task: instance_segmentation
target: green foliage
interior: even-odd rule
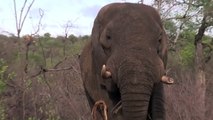
[[[195,31],[194,31],[190,28],[184,30],[183,31],[180,36],[180,38],[181,42],[185,44],[186,43],[192,43],[193,44],[194,43],[194,39],[196,34]]]
[[[50,38],[51,36],[51,34],[49,33],[45,33],[44,36],[46,38]]]
[[[80,54],[80,53],[87,41],[85,40],[80,40],[74,43],[75,44],[71,44],[68,46],[69,50],[68,48],[68,53],[71,55],[75,55]]]
[[[67,38],[73,43],[77,41],[79,39],[77,37],[72,34],[73,35],[71,35]]]
[[[67,57],[71,57],[80,54],[81,50],[90,37],[88,36],[83,36],[77,37],[73,35],[70,35],[68,39],[61,39],[64,37],[59,37],[55,38],[47,37],[47,34],[46,36],[40,37],[32,47],[31,45],[28,54],[29,62],[30,66],[37,66],[44,65],[51,68],[52,67],[60,61],[66,56]],[[63,53],[65,52],[66,54]]]
[[[1,100],[0,103],[0,120],[6,120],[5,107],[3,103],[2,102]]]
[[[6,62],[2,59],[0,59],[0,95],[1,97],[1,93],[4,92],[4,91],[6,87],[6,81],[10,79],[13,79],[15,75],[16,74],[12,73],[7,74],[8,66],[7,64],[6,66]],[[0,120],[6,120],[5,106],[0,98]]]
[[[6,65],[6,62],[2,59],[0,59],[0,92],[1,94],[4,90],[6,86],[6,83],[5,82],[10,79],[13,79],[15,77],[15,73],[8,73],[10,74],[7,73],[8,65]]]
[[[53,85],[52,77],[53,77],[55,73],[48,72],[44,81],[44,76],[40,75],[31,78],[31,76],[37,74],[39,71],[41,66],[48,69],[54,68],[58,62],[63,62],[57,68],[65,66],[65,62],[75,57],[80,53],[83,47],[88,40],[90,36],[83,36],[77,37],[73,35],[66,39],[62,37],[55,38],[51,36],[47,34],[38,38],[34,38],[35,42],[29,45],[28,50],[24,42],[20,41],[20,46],[16,43],[11,41],[9,44],[10,37],[7,42],[5,39],[2,43],[4,46],[3,42],[8,43],[7,45],[14,49],[12,53],[11,48],[3,47],[0,49],[0,53],[5,53],[4,60],[0,58],[0,116],[0,120],[6,120],[8,113],[7,109],[10,109],[9,103],[8,99],[20,100],[22,102],[22,99],[18,99],[23,94],[19,94],[13,93],[17,91],[10,91],[10,87],[7,88],[6,82],[11,83],[9,80],[14,80],[16,85],[24,79],[24,85],[26,93],[26,100],[23,102],[27,102],[25,111],[28,109],[28,102],[30,102],[29,105],[34,103],[36,106],[38,101],[38,109],[37,110],[45,116],[47,120],[57,120],[61,119],[60,116],[54,107],[54,102],[49,102],[52,98],[45,97],[47,93],[43,96],[38,95],[38,98],[42,97],[41,101],[36,99],[32,98],[27,99],[27,97],[31,97],[35,94],[31,95],[31,93],[36,93],[33,89],[39,89],[38,85],[45,85],[40,88],[45,88],[47,84]],[[38,116],[28,114],[24,116],[26,116],[26,120],[37,120]],[[23,69],[27,62],[28,66],[27,67],[28,73],[22,75],[26,77],[22,78],[20,77],[23,72]],[[9,91],[11,95],[6,97],[2,94],[5,90]],[[11,70],[15,71],[17,75],[16,79],[13,79],[15,74],[10,72]],[[14,114],[13,119],[16,119],[16,116],[22,116]],[[39,107],[40,104],[42,104],[41,110]],[[28,55],[28,59],[25,58],[27,54]],[[50,104],[46,104],[47,100]],[[12,111],[16,113],[16,110]],[[45,104],[42,103],[44,101]]]
[[[5,76],[8,66],[6,65],[4,60],[2,59],[0,59],[0,93],[2,93],[6,86],[5,81],[4,83],[5,79]]]
[[[165,21],[164,24],[165,29],[170,33],[168,34],[175,33],[176,33],[177,27],[176,27],[174,22],[171,20],[167,21]]]
[[[204,47],[204,56],[205,62],[207,62],[212,58],[213,54],[213,38],[209,36],[204,36],[202,42],[202,43]]]
[[[193,66],[194,60],[195,50],[194,41],[194,37],[196,33],[192,30],[189,27],[188,29],[184,29],[181,33],[179,37],[178,42],[176,45],[176,50],[175,55],[172,56],[175,56],[175,60],[181,65],[185,67],[189,67]]]
[[[183,66],[192,66],[193,65],[193,61],[195,53],[195,48],[194,44],[190,44],[190,43],[186,45],[180,50],[180,61]]]
[[[33,64],[33,63],[37,65],[42,65],[44,61],[43,62],[42,54],[39,53],[41,52],[31,52],[30,50],[29,55],[29,59],[31,64]]]

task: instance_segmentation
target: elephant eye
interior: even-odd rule
[[[104,49],[108,49],[112,46],[111,45],[112,40],[111,42],[112,37],[110,35],[106,35],[104,36],[103,36],[101,40],[100,39],[101,44]]]
[[[109,40],[111,39],[111,36],[107,35],[106,34],[106,39]]]
[[[162,39],[160,39],[159,38],[158,43],[159,41],[157,49],[157,54],[160,54],[161,45]]]
[[[107,55],[110,55],[111,51],[111,39],[112,39],[110,35],[106,35],[105,38],[105,40],[104,38],[102,42],[101,40],[103,51],[104,49],[104,53]]]

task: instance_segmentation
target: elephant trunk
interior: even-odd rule
[[[122,65],[119,69],[118,74],[118,86],[120,90],[122,105],[122,109],[124,117],[127,120],[146,120],[148,111],[149,103],[153,87],[154,83],[150,76],[149,72],[144,71],[141,67],[145,67],[143,65],[138,66],[138,64],[126,64],[123,68]]]
[[[126,120],[145,120],[147,117],[147,115],[149,103],[151,92],[147,91],[141,91],[143,90],[140,85],[128,85],[128,90],[124,88],[121,89],[121,93],[122,107],[123,113]],[[145,86],[150,87],[150,85],[144,85],[145,88]],[[130,90],[131,89],[133,90]],[[127,91],[129,92],[126,92]]]

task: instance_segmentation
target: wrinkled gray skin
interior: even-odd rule
[[[99,12],[94,22],[92,33],[91,40],[85,47],[80,57],[80,63],[85,90],[92,109],[95,102],[99,100],[104,100],[108,107],[108,112],[109,120],[147,120],[151,118],[153,120],[164,120],[165,118],[163,85],[160,81],[165,69],[167,57],[167,37],[163,28],[160,17],[156,10],[152,7],[141,4],[121,3],[113,3],[102,8]],[[105,63],[107,68],[112,73],[112,77],[105,79],[101,77],[101,68]],[[122,105],[122,109],[116,114],[111,113],[113,108],[121,99]]]

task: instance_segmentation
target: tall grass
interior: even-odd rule
[[[171,76],[175,79],[175,84],[169,86],[167,85],[165,86],[166,98],[166,102],[165,100],[166,106],[166,120],[212,120],[213,118],[213,100],[212,102],[213,96],[213,80],[213,76],[212,71],[208,70],[209,69],[213,67],[213,63],[209,63],[206,67],[206,86],[204,86],[196,85],[195,78],[194,79],[195,74],[194,73],[193,68],[184,68],[184,69],[177,65],[172,67],[171,74],[170,72]],[[204,96],[200,94],[205,93],[205,97],[204,100],[206,101],[200,101],[204,99],[200,97]],[[205,90],[207,90],[203,92],[199,92],[200,89]],[[202,113],[206,113],[204,117],[203,118]],[[205,106],[201,105],[205,102]]]

